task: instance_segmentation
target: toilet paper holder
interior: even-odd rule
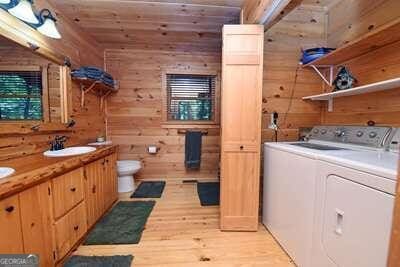
[[[160,150],[157,146],[153,145],[149,145],[147,148],[147,152],[150,154],[155,154]]]

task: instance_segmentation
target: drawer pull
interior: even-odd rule
[[[92,189],[92,193],[96,193],[96,185],[93,185]]]
[[[76,188],[74,187],[70,189],[71,192],[75,192],[76,190]]]
[[[244,148],[244,146],[242,144],[240,147],[240,150],[243,150]]]
[[[79,226],[74,226],[74,230],[77,231],[79,228]]]
[[[5,209],[5,210],[10,213],[14,211],[15,207],[14,209],[14,206],[10,206]]]

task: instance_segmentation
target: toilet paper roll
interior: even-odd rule
[[[148,152],[151,154],[153,154],[157,153],[157,147],[155,146],[149,146],[148,148]]]

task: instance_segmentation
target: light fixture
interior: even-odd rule
[[[39,17],[40,22],[38,26],[36,26],[37,30],[44,35],[55,39],[61,39],[61,35],[58,30],[56,26],[56,19],[48,9],[44,9],[40,12]]]
[[[0,4],[4,4],[7,5],[11,3],[11,0],[0,0]]]
[[[39,24],[39,21],[34,12],[32,4],[33,4],[33,0],[14,0],[10,1],[15,5],[13,7],[8,9],[8,12],[18,18],[26,22],[33,24]]]

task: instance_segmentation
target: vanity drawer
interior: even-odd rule
[[[83,201],[65,216],[58,220],[55,224],[56,241],[58,260],[65,256],[68,252],[83,236],[87,230],[86,215],[86,211],[85,202]]]
[[[84,199],[83,184],[83,168],[79,168],[56,178],[52,180],[53,197],[54,209],[54,217],[57,219],[64,215],[80,202]]]

